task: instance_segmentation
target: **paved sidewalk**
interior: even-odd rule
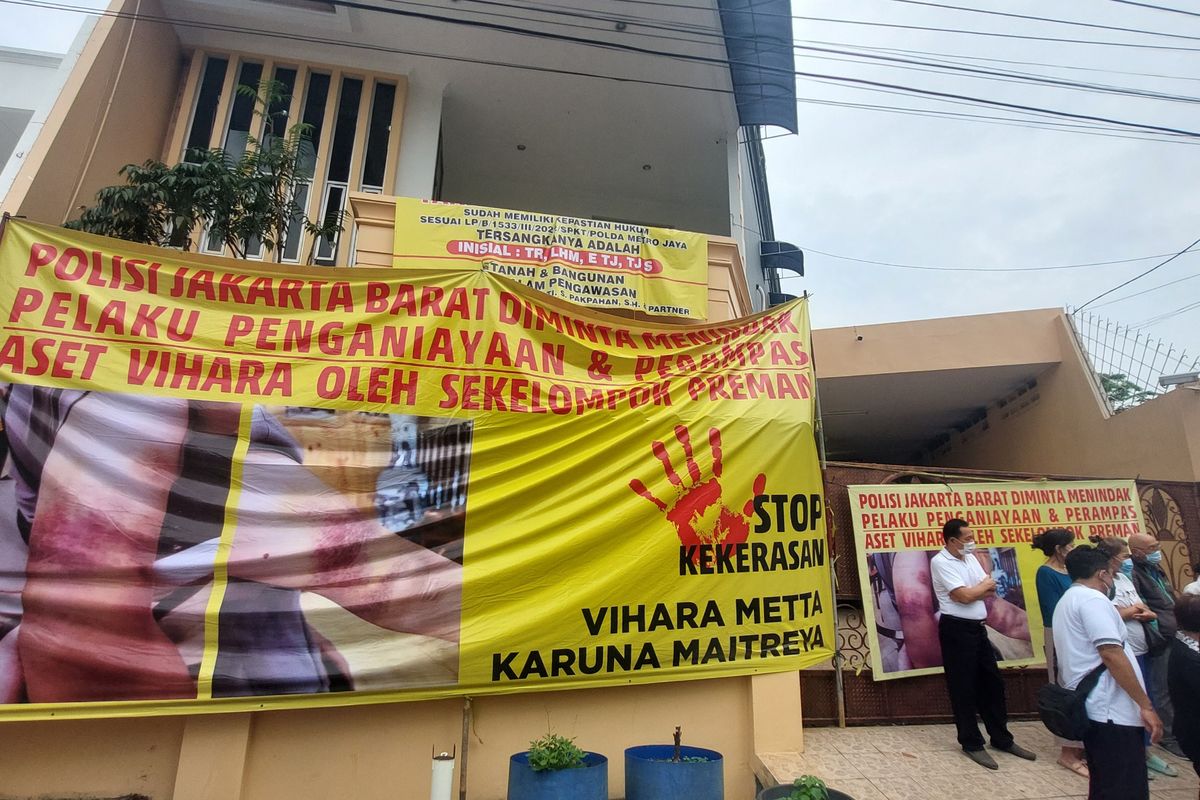
[[[835,728],[806,728],[804,753],[759,753],[761,764],[781,784],[811,773],[857,800],[997,800],[1085,798],[1088,781],[1055,764],[1058,752],[1048,731],[1038,722],[1014,722],[1009,724],[1018,743],[1039,755],[1034,763],[999,752],[993,754],[1001,768],[996,772],[979,767],[963,755],[956,742],[953,725],[937,725]],[[1150,783],[1152,800],[1197,800],[1198,780],[1192,765],[1155,747],[1153,751],[1175,766],[1181,775],[1175,779],[1159,775]]]

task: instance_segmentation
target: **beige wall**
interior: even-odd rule
[[[952,437],[947,447],[937,449],[922,462],[935,466],[1041,474],[1185,481],[1200,481],[1200,391],[1181,387],[1133,408],[1111,414],[1066,315],[1059,308],[819,330],[813,332],[814,353],[819,381],[875,381],[861,384],[865,392],[877,391],[903,377],[905,386],[926,388],[955,408],[963,387],[991,368],[1035,377],[1037,386],[1014,402],[1001,405],[1002,396],[993,398],[985,420]],[[923,408],[901,396],[870,420],[883,436],[909,414],[919,419]]]
[[[96,797],[114,797],[129,793],[140,793],[156,799],[172,797],[185,720],[178,718],[154,719],[57,721],[0,724],[0,798],[50,797],[77,794]]]
[[[863,326],[813,330],[813,350],[819,379],[900,373],[943,372],[949,370],[1016,364],[1056,363],[1062,359],[1062,349],[1053,331],[1063,313],[1057,309],[1041,309],[1032,311],[934,319]]]
[[[995,409],[988,411],[988,430],[952,444],[950,450],[935,460],[941,466],[1097,477],[1141,478],[1156,480],[1200,481],[1200,391],[1182,387],[1133,408],[1111,415],[1097,393],[1065,317],[1060,315],[1050,334],[1063,354],[1063,361],[1038,377],[1038,400],[1021,413],[1005,418]]]
[[[42,132],[3,201],[2,210],[56,225],[78,215],[78,206],[89,204],[98,188],[119,182],[118,170],[126,164],[159,158],[175,104],[181,70],[179,41],[170,27],[147,22],[100,17]],[[159,0],[141,0],[142,14],[162,15]],[[133,11],[137,0],[114,0],[111,8]]]
[[[458,699],[385,705],[149,719],[8,723],[0,728],[0,797],[111,796],[140,792],[156,800],[321,800],[350,797],[356,800],[422,800],[430,795],[430,753],[460,747],[463,703]],[[763,750],[798,749],[798,679],[787,675],[475,698],[468,761],[468,797],[472,800],[504,800],[509,757],[549,730],[576,738],[581,747],[609,756],[610,797],[624,795],[623,750],[637,744],[668,743],[675,724],[683,727],[684,743],[715,748],[724,754],[727,800],[750,800],[753,796],[756,731]],[[772,689],[754,714],[753,682],[759,680]],[[790,729],[793,738],[780,739]]]

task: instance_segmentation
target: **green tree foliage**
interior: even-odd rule
[[[269,110],[288,104],[284,85],[275,81],[264,81],[256,87],[238,86],[239,95],[254,99],[256,117],[262,121],[263,137],[249,136],[244,153],[236,157],[221,149],[190,152],[187,160],[171,167],[153,159],[141,165],[128,164],[119,171],[126,183],[103,188],[96,194],[96,202],[66,226],[87,232],[146,244],[192,250],[194,234],[205,229],[239,258],[260,244],[280,262],[290,233],[307,233],[316,239],[335,236],[343,229],[339,213],[319,222],[308,217],[296,198],[296,185],[311,182],[314,163],[310,125],[296,124],[283,131],[274,130],[280,121]]]
[[[1127,375],[1119,373],[1108,373],[1099,375],[1102,387],[1113,409],[1119,411],[1138,405],[1155,396],[1155,392],[1145,389],[1130,379]]]
[[[191,250],[193,231],[210,221],[220,208],[234,201],[236,187],[226,167],[222,150],[194,152],[191,161],[169,166],[152,159],[141,165],[127,164],[118,173],[126,179],[124,184],[105,187],[97,192],[95,204],[83,211],[79,219],[67,223],[67,227],[91,233],[159,246]]]

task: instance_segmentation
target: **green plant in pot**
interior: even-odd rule
[[[853,800],[848,795],[833,789],[828,788],[824,781],[814,776],[806,775],[794,780],[791,785],[786,784],[762,790],[758,795],[758,800]]]
[[[829,795],[828,788],[822,780],[813,776],[804,776],[795,780],[786,800],[828,800]]]
[[[536,772],[580,768],[584,762],[585,752],[575,744],[574,740],[560,735],[548,733],[547,735],[530,743],[528,754],[529,765]]]
[[[510,760],[508,791],[508,800],[608,800],[607,759],[601,755],[584,751],[570,738],[549,732],[544,736],[532,741],[527,751],[513,755]]]

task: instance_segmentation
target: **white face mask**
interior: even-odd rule
[[[963,548],[963,553],[974,553],[977,549],[977,544],[973,541],[969,541],[964,543]]]

